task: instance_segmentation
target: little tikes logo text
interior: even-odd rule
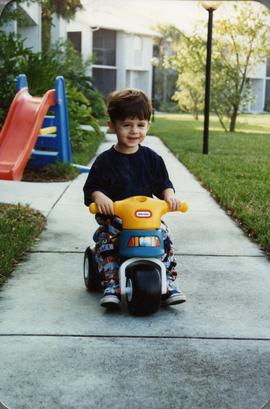
[[[152,216],[152,212],[149,210],[138,210],[135,212],[135,216],[138,218],[150,218]]]

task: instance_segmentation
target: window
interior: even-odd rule
[[[116,89],[116,71],[115,69],[111,69],[93,68],[92,72],[93,74],[93,78],[94,78],[97,89],[105,95],[109,95],[108,94]]]
[[[264,110],[269,112],[270,110],[270,79],[267,79],[266,81],[265,98],[265,106]]]
[[[74,49],[80,53],[81,53],[81,32],[68,32],[67,35],[68,40],[71,41],[74,47]]]
[[[270,58],[267,58],[267,62],[266,73],[266,77],[270,77]]]
[[[93,32],[93,53],[95,56],[94,65],[101,65],[116,66],[116,31],[103,29],[98,30]]]
[[[116,31],[112,30],[100,29],[93,32],[93,46],[94,62],[92,70],[93,77],[95,81],[95,84],[99,91],[106,95],[112,91],[116,89]]]

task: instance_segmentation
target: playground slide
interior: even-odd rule
[[[16,95],[12,102],[6,119],[0,134],[0,179],[13,180],[21,180],[25,167],[30,157],[40,131],[45,116],[50,106],[55,105],[55,90],[50,90],[45,93],[43,97],[32,97],[28,92],[27,88],[22,88]]]

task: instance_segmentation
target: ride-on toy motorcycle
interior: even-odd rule
[[[164,263],[160,260],[164,254],[164,241],[160,227],[161,221],[161,216],[170,211],[166,201],[142,196],[135,196],[130,198],[114,202],[114,214],[122,219],[122,231],[120,232],[118,258],[119,266],[119,277],[121,292],[121,300],[126,299],[129,312],[136,315],[146,315],[156,312],[160,306],[161,296],[167,292],[166,269]],[[97,264],[95,257],[95,250],[88,247],[85,252],[84,259],[84,279],[86,287],[89,291],[93,291],[100,290],[102,278],[98,271]],[[95,203],[91,203],[89,207],[90,212],[95,214],[97,210]],[[179,211],[184,212],[188,210],[188,205],[183,202],[180,207]]]

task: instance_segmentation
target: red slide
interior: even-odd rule
[[[32,97],[28,92],[27,88],[22,88],[16,95],[12,102],[4,124],[0,134],[0,179],[11,180],[21,180],[25,167],[30,157],[40,131],[45,116],[50,106],[55,105],[55,90],[53,89],[46,92],[43,97]]]

